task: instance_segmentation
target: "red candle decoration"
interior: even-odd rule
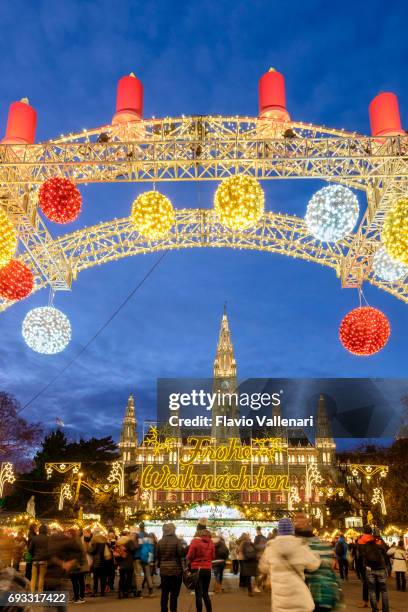
[[[13,301],[21,300],[29,295],[32,291],[34,283],[33,274],[29,268],[18,260],[12,260],[7,264],[0,268],[0,296],[8,300]]]
[[[346,350],[353,354],[361,356],[373,355],[381,350],[386,344],[389,338],[391,331],[389,322],[387,318],[380,310],[367,306],[363,306],[355,309],[349,312],[343,319],[340,325],[339,336],[341,342]]]
[[[52,221],[61,224],[67,224],[77,219],[81,210],[82,198],[80,192],[73,182],[66,178],[55,177],[44,182],[40,188],[39,193],[39,204],[42,211],[47,218]]]

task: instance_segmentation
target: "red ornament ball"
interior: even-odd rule
[[[339,336],[341,342],[346,350],[353,354],[361,356],[368,355],[372,355],[378,352],[386,345],[391,333],[390,324],[386,316],[379,310],[373,307],[364,306],[355,309],[349,312],[343,319],[340,325]]]
[[[31,270],[24,264],[17,260],[12,260],[7,264],[0,268],[0,296],[8,300],[13,301],[20,300],[28,296],[33,291],[34,279]]]
[[[66,178],[54,177],[44,182],[41,186],[39,192],[39,204],[42,211],[47,218],[52,221],[61,224],[67,224],[77,219],[81,210],[82,198],[80,192],[74,183]]]

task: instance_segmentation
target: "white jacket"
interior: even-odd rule
[[[315,607],[310,591],[304,581],[304,570],[315,571],[320,565],[320,558],[314,553],[310,549],[302,539],[291,535],[278,536],[267,544],[259,563],[259,568],[262,573],[270,575],[271,582],[272,612],[312,612]]]
[[[407,572],[407,553],[400,548],[394,546],[387,550],[387,554],[390,556],[393,556],[392,565],[392,572]]]

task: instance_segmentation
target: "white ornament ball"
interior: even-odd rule
[[[395,282],[402,279],[408,272],[408,266],[391,258],[384,247],[382,247],[374,254],[373,265],[374,273],[381,279],[390,282]]]
[[[309,201],[305,218],[307,226],[310,232],[316,239],[326,242],[335,242],[342,239],[353,230],[357,221],[359,214],[359,207],[358,200],[354,193],[349,189],[340,185],[333,185],[323,188],[316,192]]]
[[[22,329],[22,334],[26,344],[34,351],[46,355],[56,354],[64,350],[71,340],[71,328],[70,321],[64,313],[53,307],[49,306],[36,308],[28,312],[23,322]]]

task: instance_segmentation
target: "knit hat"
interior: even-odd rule
[[[196,529],[197,533],[203,530],[207,529],[207,519],[205,518],[200,518]]]
[[[295,531],[294,530],[294,526],[292,522],[289,518],[283,518],[279,520],[278,527],[278,536],[294,535]]]
[[[166,523],[162,525],[163,535],[174,535],[176,530],[175,525],[172,523]]]

